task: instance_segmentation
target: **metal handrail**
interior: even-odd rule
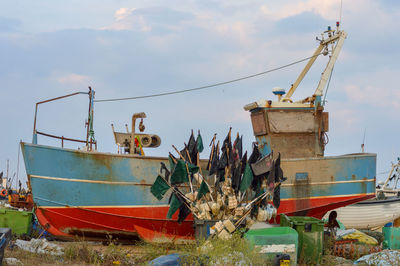
[[[42,135],[48,137],[59,139],[61,139],[61,146],[63,149],[64,145],[64,140],[67,141],[83,143],[87,143],[86,142],[85,140],[81,140],[77,139],[67,138],[63,136],[58,136],[42,132],[36,130],[36,133],[40,135]],[[89,141],[90,144],[94,144],[95,146],[96,151],[97,149],[97,141]]]

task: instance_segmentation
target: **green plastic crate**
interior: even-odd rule
[[[392,249],[400,249],[400,228],[396,227],[383,227],[382,230],[383,236],[384,234],[385,245],[387,245],[387,248]]]
[[[274,257],[279,253],[287,254],[290,255],[290,265],[297,265],[298,236],[297,231],[289,227],[271,227],[273,228],[253,229],[245,233],[244,237],[257,247],[261,248],[260,253],[263,253],[269,260],[273,260]]]
[[[12,229],[12,233],[18,236],[23,234],[30,235],[32,227],[32,216],[33,216],[32,212],[13,210],[12,209],[0,208],[0,227],[6,228],[10,228]]]
[[[299,241],[298,258],[300,262],[307,263],[318,263],[322,260],[323,246],[324,222],[320,220],[313,217],[297,216],[293,216],[289,217],[284,214],[281,214],[280,219],[280,226],[288,226],[294,229],[298,232]]]

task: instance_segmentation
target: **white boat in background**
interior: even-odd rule
[[[390,172],[386,180],[379,182],[376,188],[376,197],[372,199],[368,200],[344,207],[336,209],[338,220],[343,223],[346,228],[365,229],[369,229],[374,230],[379,229],[386,224],[394,221],[400,218],[400,188],[398,188],[400,175],[400,158],[398,158],[397,164],[393,164]],[[328,212],[324,217],[326,220],[329,216]]]

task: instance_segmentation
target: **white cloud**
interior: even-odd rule
[[[122,8],[118,9],[115,13],[115,17],[116,21],[120,21],[126,19],[129,15],[133,14],[131,13],[136,9],[134,8]]]
[[[60,75],[62,76],[56,76],[55,78],[58,83],[68,85],[85,85],[85,86],[89,83],[90,79],[90,77],[89,76],[81,75],[73,73],[69,73],[71,74]]]
[[[137,9],[135,8],[120,8],[114,13],[115,21],[109,26],[103,27],[100,29],[105,30],[117,30],[115,31],[124,30],[128,30],[141,31],[145,32],[151,30],[151,26],[146,22],[144,17],[142,15],[138,15],[133,12]]]

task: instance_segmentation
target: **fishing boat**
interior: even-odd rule
[[[386,224],[398,220],[400,217],[400,188],[398,188],[400,176],[400,162],[399,158],[397,163],[392,165],[392,167],[386,180],[379,182],[376,188],[376,197],[372,199],[364,201],[348,206],[336,209],[337,215],[338,213],[337,219],[341,221],[346,228],[365,229],[369,229],[373,230],[382,228]]]
[[[167,202],[168,196],[159,202],[149,191],[158,174],[161,162],[168,165],[168,158],[145,156],[142,149],[156,147],[162,142],[158,135],[142,133],[144,127],[140,125],[145,117],[144,113],[133,114],[131,130],[124,132],[114,132],[115,139],[119,152],[115,154],[98,152],[93,129],[93,109],[94,91],[89,88],[89,107],[86,140],[79,140],[51,135],[36,129],[36,117],[39,104],[61,99],[83,93],[75,93],[37,103],[36,108],[32,143],[21,142],[21,146],[29,182],[36,208],[36,215],[41,225],[49,232],[59,238],[70,239],[77,235],[87,238],[98,238],[115,237],[121,240],[138,238],[153,242],[187,241],[194,239],[193,219],[191,215],[181,224],[177,224],[177,213],[170,219],[166,218],[169,206]],[[262,154],[267,155],[273,150],[282,154],[281,166],[287,179],[281,186],[281,205],[277,212],[289,215],[307,215],[321,218],[327,211],[373,197],[375,192],[376,154],[354,154],[330,157],[324,157],[325,136],[328,129],[328,115],[323,111],[322,92],[347,34],[337,26],[336,30],[327,30],[316,51],[288,93],[286,94],[281,90],[274,90],[279,99],[278,102],[263,100],[245,106],[245,110],[249,110],[258,148]],[[331,55],[316,92],[313,96],[299,102],[293,102],[290,97],[317,57],[322,54]],[[41,145],[36,142],[39,135],[61,139],[61,147]],[[85,144],[84,149],[68,149],[63,147],[64,141],[77,141]],[[139,133],[136,129],[139,118]],[[200,161],[202,168],[206,162]]]

